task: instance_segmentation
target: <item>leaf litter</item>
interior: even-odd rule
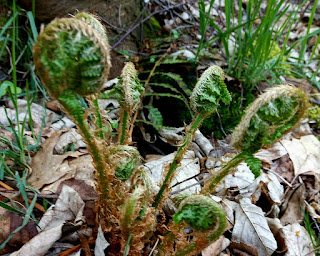
[[[270,148],[259,151],[255,156],[263,162],[264,172],[256,180],[245,164],[241,164],[234,172],[226,178],[218,189],[216,195],[222,198],[221,203],[226,211],[229,222],[227,238],[223,236],[202,252],[204,256],[231,254],[236,251],[246,255],[268,255],[280,253],[288,256],[295,255],[314,255],[310,238],[305,228],[301,224],[304,218],[302,209],[307,210],[311,217],[318,219],[320,214],[319,204],[320,144],[316,136],[308,134],[301,136],[294,135],[274,144]],[[27,181],[32,187],[57,198],[55,205],[50,207],[40,220],[40,229],[36,231],[36,225],[31,221],[29,230],[22,229],[12,242],[23,245],[20,249],[10,255],[44,255],[53,248],[59,247],[59,239],[68,237],[68,243],[62,242],[69,247],[77,243],[78,234],[72,239],[73,234],[81,231],[89,237],[92,235],[92,229],[87,226],[89,218],[85,213],[87,200],[93,200],[96,196],[94,192],[93,166],[89,155],[80,150],[86,147],[76,132],[72,121],[46,109],[46,122],[43,136],[42,146],[31,162],[31,173]],[[229,152],[228,145],[221,141],[217,147],[198,133],[195,140],[197,152],[190,151],[183,161],[178,175],[171,185],[175,187],[173,191],[194,192],[199,191],[203,169],[208,173],[213,168],[218,168],[223,161],[221,152]],[[162,171],[173,156],[169,155],[147,162],[144,166],[153,176],[155,183],[160,183],[158,171]],[[0,208],[1,225],[3,230],[1,240],[5,240],[5,235],[12,231],[10,223],[23,221],[19,215]],[[37,127],[41,127],[44,114],[43,106],[32,103],[32,117]],[[95,254],[100,256],[108,244],[100,227],[98,227]],[[199,11],[195,4],[188,4],[189,11],[182,13],[185,20],[190,20],[194,17],[199,19]],[[183,136],[168,132],[163,134],[163,139],[176,146]],[[290,35],[290,39],[300,39],[306,32],[306,26],[300,24]],[[210,14],[214,18],[219,16],[224,21],[226,16],[218,9],[224,6],[224,1],[220,1],[220,5],[216,2]],[[25,102],[19,101],[19,119],[23,120],[26,115]],[[194,56],[191,51],[183,49],[176,52],[176,56],[190,57]],[[8,126],[3,107],[0,107],[0,123]],[[15,112],[9,102],[7,110],[10,118],[15,122]],[[99,101],[103,109],[115,102]],[[65,152],[72,143],[76,152]],[[0,190],[0,197],[6,197],[9,192]],[[66,235],[64,228],[77,231]],[[65,128],[66,134],[56,133],[52,130],[60,131]],[[6,138],[11,138],[6,130],[2,132]],[[91,207],[91,212],[94,217],[94,203]],[[168,20],[168,24],[173,27],[175,23]],[[204,1],[208,10],[208,1]],[[44,134],[49,137],[44,141]],[[293,51],[292,57],[298,53]]]

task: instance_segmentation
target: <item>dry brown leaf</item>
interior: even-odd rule
[[[1,207],[0,208],[0,244],[2,244],[14,230],[21,226],[24,219],[16,213],[11,212]],[[16,250],[35,236],[39,233],[37,232],[36,225],[33,221],[29,221],[29,223],[13,236],[10,240],[7,245],[4,249],[0,250],[0,254],[2,255],[6,253],[9,253]]]
[[[300,185],[300,183],[298,186],[293,189],[292,189],[291,193],[287,193],[285,197],[284,203],[282,204],[281,211],[283,214],[280,220],[283,226],[284,225],[296,223],[302,220],[303,218],[303,210],[305,207],[304,201],[306,196],[306,189],[304,184]]]
[[[219,239],[212,243],[206,248],[203,250],[202,251],[202,256],[216,256],[220,254],[230,243],[230,241],[223,236],[222,235]],[[225,240],[228,240],[229,242],[225,242]]]
[[[241,244],[246,245],[247,251],[256,255],[263,256],[267,256],[272,255],[277,248],[277,243],[269,227],[266,219],[265,219],[263,211],[258,207],[252,204],[249,198],[242,198],[236,210],[235,218],[235,225],[233,229],[232,238],[232,242],[235,244]]]
[[[70,156],[76,157],[82,154],[78,152],[68,152],[62,155],[57,155],[53,154],[54,148],[59,139],[61,133],[57,132],[47,139],[38,152],[32,159],[31,164],[32,173],[31,174],[27,181],[29,185],[36,189],[40,189],[42,187],[46,184],[50,184],[57,180],[68,173],[70,171],[70,167],[67,165],[63,165],[64,168],[60,168],[66,158]]]

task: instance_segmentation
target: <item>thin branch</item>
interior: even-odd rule
[[[171,50],[172,46],[170,46],[165,54],[163,54],[161,58],[156,62],[147,79],[144,85],[144,90],[141,95],[140,100],[140,102],[136,112],[131,122],[131,126],[128,134],[129,138],[132,136],[133,129],[134,125],[136,119],[140,108],[141,108],[143,100],[144,94],[145,96],[146,89],[149,83],[151,78],[155,71],[157,67],[163,60]]]
[[[126,32],[125,35],[122,36],[120,40],[111,47],[111,51],[112,50],[116,47],[131,33],[138,27],[139,27],[141,23],[143,23],[148,20],[155,15],[159,13],[161,13],[169,10],[172,9],[176,8],[184,4],[185,3],[181,3],[161,10],[155,11],[148,16],[140,22],[135,25]]]

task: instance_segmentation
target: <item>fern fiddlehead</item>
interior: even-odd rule
[[[260,174],[261,161],[253,157],[253,154],[263,147],[268,146],[274,142],[286,133],[290,131],[301,118],[307,108],[308,102],[307,97],[304,92],[297,88],[289,85],[281,85],[269,89],[255,100],[248,108],[240,123],[238,125],[233,132],[232,145],[242,152],[236,156],[213,176],[206,184],[201,193],[208,193],[214,189],[226,175],[228,175],[234,167],[243,161],[245,161],[256,176]]]
[[[131,138],[129,138],[128,131],[131,122],[131,116],[137,109],[139,105],[141,99],[141,95],[145,88],[140,84],[137,74],[137,72],[132,62],[127,62],[124,67],[121,74],[119,81],[112,90],[106,92],[100,95],[100,98],[114,98],[118,100],[121,106],[120,114],[119,137],[119,144],[128,144],[131,142]]]
[[[153,204],[154,207],[158,207],[159,203],[162,201],[163,195],[165,191],[168,187],[171,182],[173,175],[180,163],[189,145],[193,138],[196,131],[201,125],[204,120],[215,111],[218,105],[220,100],[226,104],[227,104],[231,101],[231,97],[224,82],[224,75],[223,71],[220,67],[216,66],[211,66],[202,74],[195,87],[193,91],[190,99],[190,103],[192,110],[196,113],[196,117],[191,124],[182,144],[178,149],[176,153],[173,161],[169,167],[169,169],[160,189]]]
[[[83,12],[81,12],[76,15],[75,14],[75,18],[83,21],[98,31],[102,38],[103,38],[107,48],[109,49],[109,47],[107,35],[104,27],[100,22],[97,17],[89,13]],[[94,113],[96,124],[98,130],[98,134],[101,139],[104,139],[103,126],[103,124],[100,112],[98,101],[96,95],[92,95],[91,94],[90,99],[93,103]],[[111,67],[110,55],[108,55],[107,58],[108,66]]]
[[[85,118],[83,109],[76,95],[84,96],[98,92],[103,84],[105,83],[109,72],[110,64],[109,47],[107,42],[96,29],[81,20],[73,18],[63,18],[52,21],[39,35],[36,43],[33,48],[34,52],[34,60],[38,75],[52,97],[58,100],[63,108],[75,122],[88,146],[88,150],[93,158],[93,162],[99,174],[98,176],[104,200],[108,199],[108,167],[105,161],[105,157],[102,142],[95,138]]]
[[[176,248],[172,254],[176,256],[189,255],[195,255],[208,246],[208,244],[216,240],[224,233],[227,222],[225,214],[221,207],[209,197],[201,195],[183,195],[182,201],[180,202],[178,210],[173,216],[174,226],[173,224],[169,226],[169,230],[173,233],[166,236],[165,243],[173,243],[173,241],[180,237],[193,236],[193,241],[188,243],[181,241],[175,245]],[[187,234],[185,233],[185,229],[187,226],[192,228],[192,232]]]

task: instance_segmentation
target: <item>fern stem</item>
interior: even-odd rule
[[[128,118],[128,113],[124,108],[122,115],[122,122],[120,127],[121,131],[120,129],[120,135],[119,142],[122,146],[125,142],[125,141],[127,133],[126,130],[127,132],[127,127],[129,119]]]
[[[241,153],[232,158],[232,159],[223,167],[218,171],[207,181],[205,185],[201,191],[201,194],[205,194],[207,195],[211,193],[217,186],[221,181],[223,179],[229,174],[231,173],[233,168],[240,164],[241,162],[245,160],[245,157],[241,156]]]
[[[96,123],[98,131],[98,136],[102,139],[104,139],[103,129],[102,120],[99,107],[97,98],[95,97],[93,100],[93,101],[95,112]]]
[[[109,168],[106,163],[104,154],[102,153],[101,148],[98,144],[99,144],[95,137],[92,133],[87,123],[83,117],[83,115],[78,115],[74,114],[76,109],[83,111],[80,103],[76,99],[75,95],[66,95],[65,97],[63,96],[59,97],[58,99],[60,103],[64,109],[69,115],[69,116],[73,118],[77,126],[80,130],[84,140],[86,142],[89,152],[92,157],[95,168],[98,172],[98,178],[99,182],[98,183],[101,189],[101,194],[100,198],[104,201],[108,200],[109,196],[108,195],[109,182],[106,173]]]
[[[188,147],[188,146],[192,140],[196,131],[200,126],[204,120],[207,116],[208,115],[203,115],[199,114],[192,123],[191,122],[190,128],[185,137],[183,143],[178,149],[176,153],[173,161],[170,166],[169,170],[165,178],[153,204],[153,207],[157,208],[159,204],[162,200],[164,192],[168,189],[168,185],[169,186],[174,173],[179,165]]]

